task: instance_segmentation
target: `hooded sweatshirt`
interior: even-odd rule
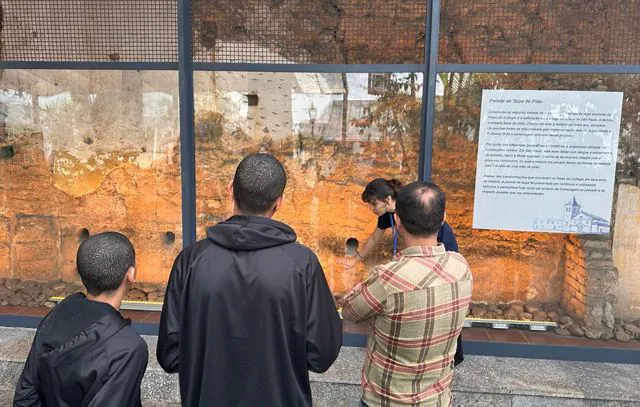
[[[164,370],[171,373],[178,372],[183,406],[312,406],[308,371],[325,372],[336,359],[342,343],[342,325],[320,263],[312,251],[296,242],[296,233],[285,224],[263,217],[235,216],[208,229],[207,238],[183,250],[176,259],[168,283],[161,319],[157,350],[158,361]]]
[[[140,395],[140,386],[148,361],[148,347],[140,336],[130,325],[130,320],[123,318],[120,313],[109,304],[89,300],[80,292],[68,297],[53,309],[41,322],[36,334],[22,374],[18,382],[14,398],[14,407],[66,407],[141,406]]]

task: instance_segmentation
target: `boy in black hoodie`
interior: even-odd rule
[[[88,238],[81,244],[77,254],[77,268],[88,295],[77,293],[66,298],[43,319],[37,331],[22,374],[18,382],[14,398],[14,407],[39,406],[54,407],[93,406],[141,407],[140,386],[148,361],[148,346],[130,325],[130,320],[121,317],[119,309],[129,284],[135,281],[135,251],[130,241],[123,235],[113,232],[106,232]]]
[[[161,319],[156,357],[163,369],[171,373],[179,373],[182,406],[291,407],[312,406],[308,371],[325,372],[335,360],[342,344],[342,324],[318,258],[310,249],[296,242],[296,234],[290,227],[271,218],[281,205],[286,182],[285,169],[275,158],[266,154],[256,154],[247,157],[238,165],[230,191],[234,205],[234,217],[207,229],[207,238],[184,249],[176,259],[168,284]]]

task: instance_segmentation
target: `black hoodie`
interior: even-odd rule
[[[183,250],[175,261],[167,287],[161,319],[157,350],[158,361],[165,371],[179,374],[182,406],[197,406],[312,406],[308,371],[325,372],[338,356],[342,340],[342,325],[319,261],[311,250],[297,243],[294,231],[286,225],[268,218],[236,216],[207,230],[207,238]]]
[[[42,320],[36,334],[22,374],[18,382],[14,398],[14,407],[76,407],[128,406],[135,407],[141,406],[140,395],[140,385],[148,362],[148,349],[146,344],[130,325],[130,320],[124,319],[116,309],[105,303],[88,300],[83,294],[77,293],[66,298]]]

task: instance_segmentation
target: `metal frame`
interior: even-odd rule
[[[430,180],[432,174],[433,132],[435,116],[438,53],[439,37],[440,15],[440,0],[428,0],[428,6],[426,14],[425,60],[426,64],[423,79],[423,97],[420,142],[421,150],[419,156],[419,161],[418,176],[420,180]],[[431,18],[431,16],[437,16],[437,18]]]
[[[253,63],[194,63],[193,68],[197,71],[230,71],[253,72],[303,73],[399,73],[422,72],[425,66],[424,64],[377,64],[373,65],[361,64],[275,64]]]
[[[196,177],[194,119],[195,121],[194,92],[191,23],[191,0],[178,0],[178,51],[180,122],[180,143],[182,222],[182,228],[183,248],[196,241]]]
[[[581,64],[438,64],[438,73],[452,72],[459,73],[538,73],[551,73],[560,74],[564,73],[571,74],[640,74],[640,65],[603,65]]]
[[[451,72],[484,73],[501,73],[640,74],[640,65],[520,64],[438,64],[438,54],[441,0],[424,0],[427,4],[424,62],[420,64],[276,64],[250,63],[194,63],[192,56],[191,0],[178,0],[178,62],[110,62],[44,61],[0,62],[0,69],[61,69],[86,70],[177,70],[179,78],[181,186],[182,198],[182,224],[183,246],[187,246],[196,241],[196,176],[194,121],[194,71],[298,72],[339,73],[392,73],[423,72],[423,90],[420,134],[419,179],[428,181],[432,175],[433,132],[435,119],[436,88],[438,73]],[[466,352],[499,356],[536,357],[548,357],[560,359],[567,357],[565,351],[573,348],[564,348],[559,352],[549,352],[550,347],[539,345],[520,346],[514,345],[507,346],[471,341]],[[614,361],[640,363],[640,352],[603,350],[595,360],[589,348],[577,350],[572,357],[578,360]],[[355,342],[364,343],[360,336],[353,334]]]

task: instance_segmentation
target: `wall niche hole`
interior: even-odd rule
[[[15,154],[15,149],[13,145],[7,145],[5,146],[1,146],[0,149],[0,159],[8,159],[12,158]]]
[[[346,248],[346,253],[344,253],[348,256],[355,256],[357,253],[359,245],[359,241],[355,238],[351,237],[350,238],[346,240],[345,244]]]
[[[90,233],[88,229],[87,228],[83,228],[78,231],[78,241],[81,242],[82,242],[90,237]]]
[[[170,246],[174,244],[175,242],[176,237],[174,232],[168,231],[162,234],[163,243],[167,246]]]
[[[251,107],[258,106],[259,102],[259,98],[257,94],[248,94],[247,96],[248,106]]]

